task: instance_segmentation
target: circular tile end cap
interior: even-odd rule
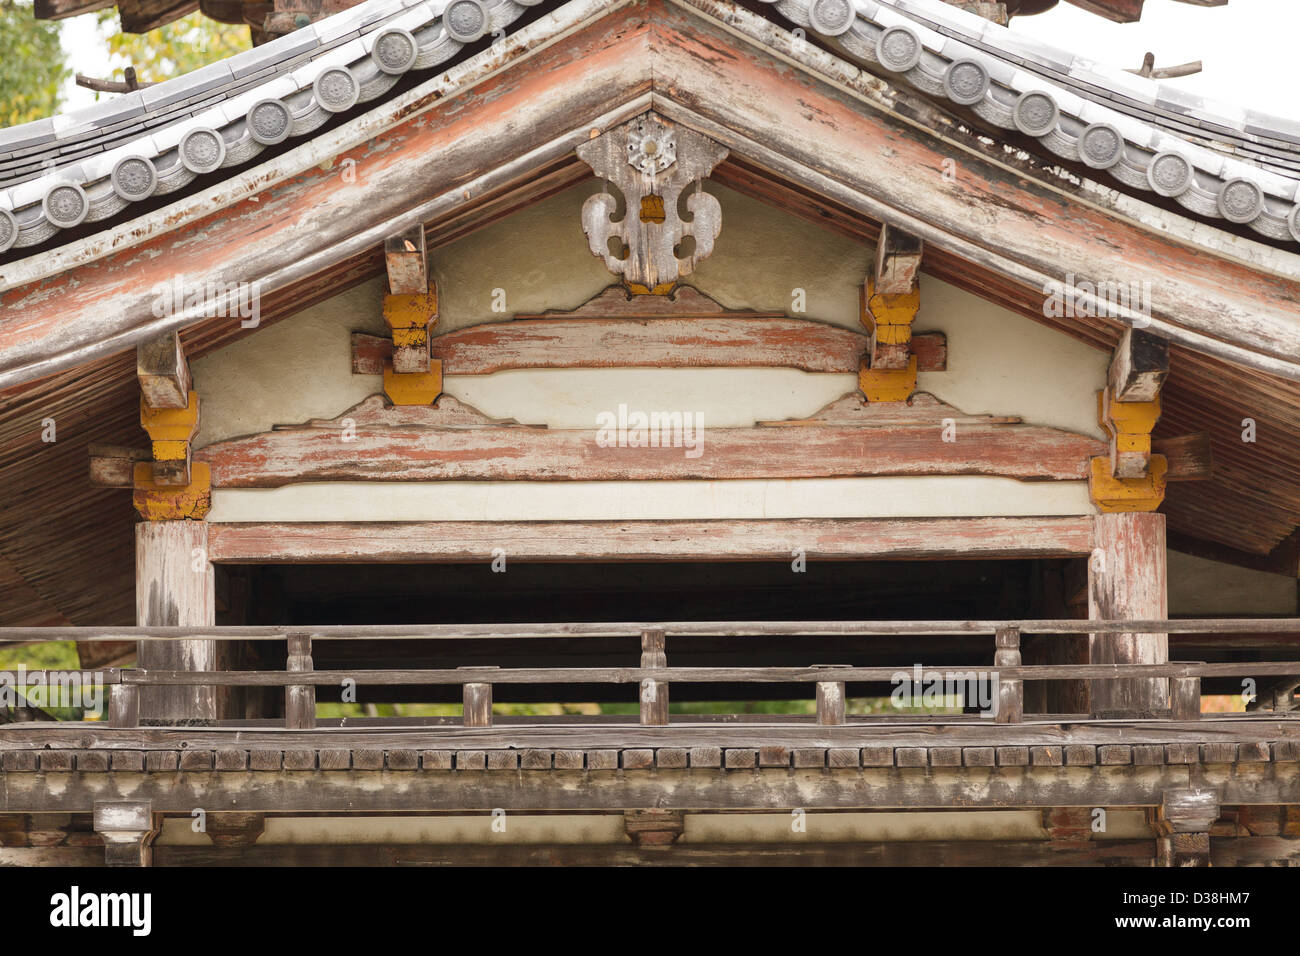
[[[884,31],[877,43],[877,57],[883,66],[890,71],[901,73],[906,72],[916,66],[921,58],[923,47],[918,35],[907,26],[893,26]]]
[[[814,0],[809,9],[810,26],[817,32],[829,36],[838,36],[848,31],[856,20],[856,11],[851,0]]]
[[[113,168],[110,178],[113,189],[119,197],[126,201],[137,201],[149,197],[155,191],[157,184],[156,170],[151,160],[142,156],[127,156],[118,161]]]
[[[1287,224],[1292,237],[1296,242],[1300,242],[1300,204],[1296,204],[1287,217]]]
[[[51,223],[60,228],[72,228],[83,222],[89,211],[89,200],[81,186],[74,183],[61,183],[54,186],[42,199],[42,207],[46,217]]]
[[[1080,136],[1078,147],[1081,161],[1092,168],[1105,169],[1115,165],[1122,157],[1125,142],[1123,136],[1114,126],[1104,123],[1096,123],[1087,127]]]
[[[1193,182],[1194,172],[1192,164],[1186,157],[1171,151],[1162,151],[1153,157],[1147,171],[1148,182],[1157,194],[1170,198],[1179,196],[1189,188]]]
[[[1262,210],[1264,200],[1263,191],[1259,185],[1245,178],[1236,178],[1225,183],[1219,194],[1218,201],[1219,209],[1224,218],[1231,222],[1241,224],[1254,220]]]
[[[348,68],[339,66],[327,69],[317,76],[313,83],[313,92],[316,102],[327,111],[336,113],[346,111],[355,105],[359,96],[360,88],[358,81]]]
[[[11,248],[17,240],[19,232],[19,228],[16,218],[8,210],[0,209],[0,254]]]
[[[1036,137],[1047,135],[1056,129],[1059,121],[1059,109],[1054,99],[1047,93],[1039,91],[1030,91],[1020,95],[1013,112],[1013,120],[1020,133]]]
[[[200,128],[187,132],[179,143],[178,149],[181,161],[185,168],[196,174],[204,174],[214,171],[220,167],[225,157],[225,144],[220,133],[212,128]]]
[[[417,43],[410,32],[399,28],[388,28],[379,33],[372,48],[371,55],[377,67],[383,72],[390,75],[399,75],[411,69],[414,64],[419,52]]]
[[[292,129],[292,117],[287,105],[277,99],[265,99],[254,104],[246,115],[246,124],[254,140],[263,145],[276,145],[287,139]]]
[[[451,38],[463,43],[475,42],[487,33],[490,23],[489,15],[483,3],[478,0],[453,0],[443,14],[444,27]]]
[[[954,102],[964,106],[972,106],[982,101],[989,87],[990,79],[987,69],[977,61],[969,59],[953,61],[944,75],[944,85],[947,96]]]

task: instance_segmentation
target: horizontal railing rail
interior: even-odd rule
[[[367,626],[0,628],[0,642],[28,642],[35,632],[50,640],[130,641],[263,640],[286,642],[286,669],[209,671],[126,668],[25,671],[31,683],[97,682],[110,687],[110,725],[118,728],[139,725],[139,688],[184,686],[285,688],[285,726],[292,730],[315,727],[316,687],[329,685],[412,686],[461,685],[464,705],[462,723],[473,728],[492,725],[492,685],[639,684],[641,724],[668,724],[668,691],[671,683],[813,684],[819,724],[845,723],[846,685],[897,681],[975,684],[991,689],[991,713],[1000,723],[1023,720],[1024,681],[1083,680],[1168,680],[1169,717],[1180,720],[1200,717],[1200,683],[1205,677],[1282,677],[1282,687],[1300,681],[1300,661],[1022,664],[1020,645],[1022,634],[1059,637],[1121,633],[1207,634],[1222,637],[1268,634],[1300,636],[1300,619],[1257,619],[940,621],[856,622],[799,621]],[[995,649],[990,664],[868,666],[813,664],[806,666],[667,666],[665,637],[829,636],[874,638],[904,635],[993,636]],[[385,639],[540,639],[559,637],[640,637],[640,667],[524,667],[471,666],[452,669],[370,668],[315,670],[311,655],[313,642]]]
[[[1073,636],[1090,634],[1151,633],[1220,635],[1247,634],[1300,635],[1300,618],[1234,618],[1230,619],[1111,620],[1048,619],[945,621],[782,621],[562,623],[522,624],[354,625],[339,625],[116,627],[0,627],[0,643],[38,641],[237,640],[283,640],[293,634],[310,634],[314,640],[404,639],[425,640],[477,638],[540,639],[559,637],[636,637],[648,630],[660,630],[671,636],[736,637],[789,636],[859,636],[864,637],[994,635],[998,630],[1011,629],[1037,636]]]

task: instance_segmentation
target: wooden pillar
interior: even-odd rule
[[[137,624],[141,626],[185,626],[203,628],[215,625],[214,573],[208,558],[208,525],[201,520],[146,521],[136,525],[136,594]],[[139,691],[139,719],[144,725],[203,724],[228,716],[230,694],[227,688],[191,686],[146,687]],[[139,641],[138,665],[145,670],[222,670],[231,648],[221,648],[221,642],[206,640],[154,641]]]
[[[1167,588],[1165,518],[1161,514],[1144,512],[1098,514],[1094,519],[1094,549],[1089,561],[1089,618],[1095,620],[1160,619],[1167,618]],[[1091,681],[1092,714],[1104,717],[1152,717],[1169,712],[1168,680],[1164,678],[1135,678]],[[1152,664],[1168,662],[1168,634],[1117,634],[1091,634],[1088,647],[1091,663]]]
[[[644,679],[640,686],[640,721],[642,725],[667,725],[669,721],[669,682],[652,679]],[[661,668],[667,666],[666,655],[666,639],[664,630],[655,629],[643,631],[641,637],[641,668]]]
[[[492,710],[493,698],[492,687],[491,683],[470,682],[463,684],[463,725],[467,727],[487,727],[492,726]]]
[[[997,709],[994,721],[1000,723],[1018,723],[1023,720],[1024,704],[1024,680],[999,678],[994,690],[997,695]],[[998,629],[995,636],[995,651],[994,668],[1013,667],[1021,667],[1020,634],[1017,628]]]
[[[816,686],[816,715],[818,725],[841,725],[846,723],[846,684],[841,681],[817,681]],[[813,665],[813,669],[840,669],[845,665]]]
[[[1201,717],[1201,682],[1199,677],[1181,677],[1170,679],[1171,711],[1171,718],[1175,720],[1195,720]]]
[[[311,729],[315,727],[316,695],[316,685],[294,685],[285,687],[285,712],[287,729]],[[311,636],[306,634],[290,634],[287,638],[286,670],[290,672],[306,672],[315,669],[312,658]]]
[[[149,866],[152,862],[151,844],[156,832],[150,801],[136,802],[96,802],[93,807],[93,828],[104,840],[106,865],[112,867]]]

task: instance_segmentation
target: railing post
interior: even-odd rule
[[[316,695],[315,685],[290,685],[285,688],[285,705],[286,725],[287,729],[313,729],[315,725],[315,715]],[[287,638],[287,651],[286,670],[291,673],[312,671],[314,666],[311,654],[311,636],[307,634],[289,634]]]
[[[468,682],[463,685],[463,725],[467,727],[492,727],[492,712],[493,696],[491,683]]]
[[[640,724],[645,725],[667,725],[669,721],[669,682],[652,679],[644,679],[640,686]],[[662,629],[648,629],[641,632],[641,669],[667,667],[666,652],[666,635]]]
[[[109,694],[109,726],[113,728],[135,728],[139,726],[139,700],[138,685],[122,682],[111,686]],[[126,676],[121,672],[119,679]]]
[[[816,686],[816,706],[817,724],[822,725],[840,725],[846,723],[846,714],[845,683],[841,681],[817,681]],[[813,665],[813,669],[837,669],[845,665]]]
[[[1171,720],[1196,720],[1201,718],[1201,679],[1197,676],[1190,677],[1175,677],[1170,679]]]
[[[1019,679],[1004,679],[999,676],[995,690],[997,694],[997,709],[994,721],[1001,723],[1018,723],[1022,721],[1024,704],[1023,681]],[[995,648],[994,669],[1005,667],[1021,667],[1020,633],[1018,628],[999,628],[995,634]]]

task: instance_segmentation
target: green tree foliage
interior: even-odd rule
[[[70,72],[60,45],[58,24],[35,20],[31,3],[18,0],[0,0],[0,127],[7,127],[43,118],[56,112],[60,103],[60,87]]]
[[[101,32],[106,35],[108,48],[118,71],[132,65],[140,82],[159,82],[185,74],[250,48],[251,42],[248,27],[219,23],[197,12],[143,34],[129,34],[120,32],[115,11],[111,8],[98,13]]]

